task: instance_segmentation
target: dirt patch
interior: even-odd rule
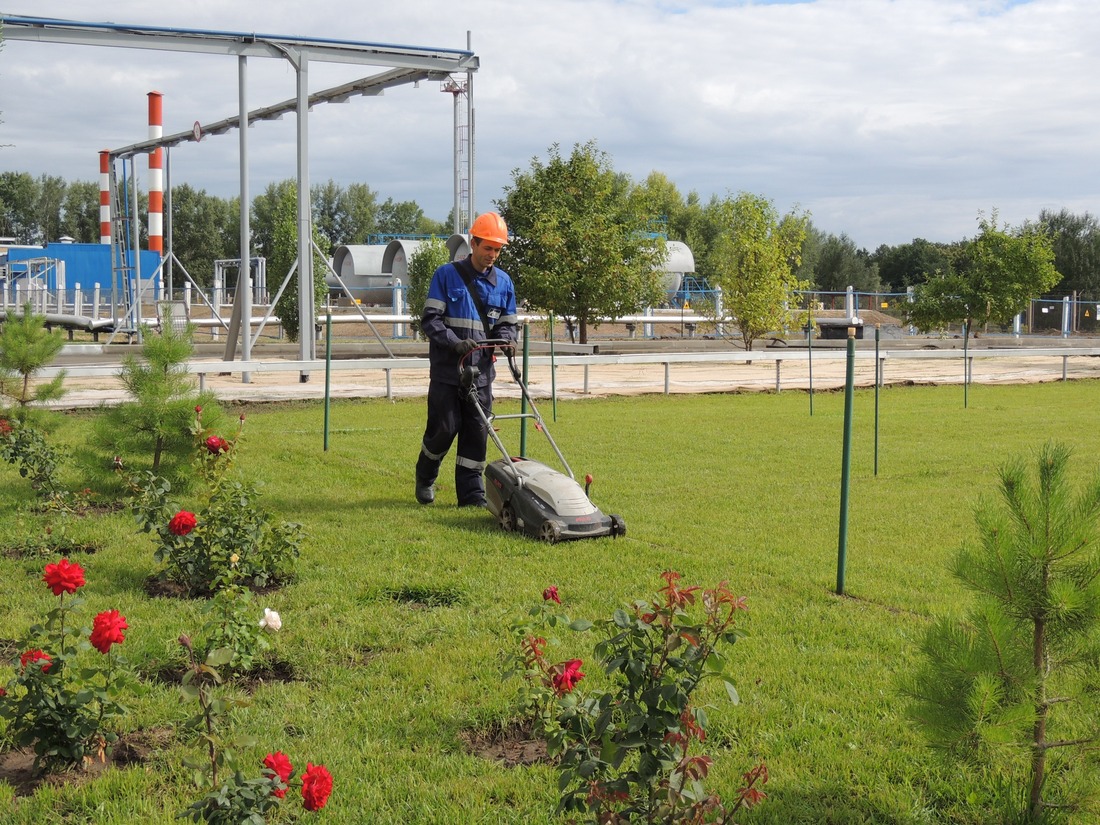
[[[43,559],[59,557],[68,557],[79,554],[86,555],[94,554],[100,550],[99,546],[93,543],[88,543],[68,541],[48,542],[40,542],[33,540],[26,541],[0,549],[0,553],[3,557],[16,560]]]
[[[59,771],[34,774],[34,754],[32,749],[19,749],[0,754],[0,783],[6,783],[12,786],[17,797],[31,796],[42,785],[55,786],[80,785],[93,779],[110,769],[147,764],[171,741],[173,734],[169,728],[155,728],[148,730],[140,730],[120,735],[117,741],[104,748],[100,754],[86,759],[83,765],[68,771]]]
[[[192,592],[187,585],[167,578],[159,572],[148,577],[144,582],[144,589],[147,595],[154,598],[195,599],[204,599],[209,598],[211,594]],[[280,581],[262,586],[250,586],[249,588],[254,595],[265,595],[279,590],[286,584]]]
[[[487,728],[461,731],[460,737],[467,752],[485,759],[500,762],[509,767],[539,764],[553,764],[556,760],[548,755],[546,741],[533,733],[531,721],[517,722],[494,723]]]
[[[226,674],[226,684],[237,686],[250,695],[265,685],[292,682],[298,679],[293,664],[282,660],[263,661],[251,670],[243,673]],[[184,663],[180,662],[160,667],[144,674],[144,678],[161,684],[179,686],[189,667]]]

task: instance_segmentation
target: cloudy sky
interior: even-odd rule
[[[4,14],[465,49],[468,41],[482,63],[475,78],[477,211],[489,210],[513,175],[557,143],[567,155],[575,144],[595,140],[618,170],[639,181],[655,170],[705,200],[746,190],[769,198],[781,212],[801,207],[823,231],[848,234],[862,248],[925,239],[951,242],[975,234],[979,212],[998,211],[1002,223],[1018,224],[1044,209],[1099,212],[1100,20],[1094,0],[754,0],[407,0],[401,4],[344,0],[162,0],[113,0],[98,13],[85,1],[8,0]],[[237,114],[237,60],[230,57],[10,41],[0,51],[0,170],[96,181],[99,149],[117,149],[147,138],[147,92],[163,92],[166,135]],[[366,183],[384,199],[416,200],[433,219],[445,220],[453,201],[453,99],[434,82],[316,107],[309,118],[311,182]],[[172,178],[223,197],[238,194],[236,132],[172,150]],[[295,173],[295,118],[252,127],[249,166],[253,194]],[[286,61],[254,58],[248,64],[249,105],[256,108],[295,97],[295,73]],[[312,64],[311,92],[376,73],[372,67]]]

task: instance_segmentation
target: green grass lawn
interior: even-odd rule
[[[552,432],[578,476],[593,473],[592,501],[626,519],[627,537],[548,545],[501,532],[487,513],[454,508],[453,450],[441,476],[436,506],[420,507],[413,498],[413,468],[423,428],[424,401],[342,401],[332,404],[330,450],[323,452],[322,404],[249,407],[237,468],[261,485],[262,504],[280,519],[302,522],[308,530],[296,582],[257,600],[281,613],[285,627],[274,640],[273,656],[293,666],[294,680],[261,685],[236,717],[236,728],[256,736],[255,764],[269,751],[282,750],[297,764],[324,763],[335,776],[335,790],[318,823],[554,823],[557,775],[551,766],[507,767],[466,753],[462,732],[511,719],[518,682],[501,678],[500,655],[510,644],[507,628],[554,583],[572,617],[605,618],[625,602],[652,595],[664,569],[681,571],[686,583],[712,586],[724,579],[749,602],[746,639],[730,651],[742,704],[730,705],[718,682],[700,691],[710,710],[711,789],[732,798],[743,772],[764,758],[772,774],[766,803],[737,817],[741,823],[991,823],[981,786],[935,756],[906,720],[896,681],[915,667],[917,644],[933,616],[962,614],[969,595],[946,571],[957,546],[974,537],[973,508],[981,496],[994,496],[998,466],[1055,438],[1074,447],[1073,475],[1081,481],[1096,468],[1095,382],[971,388],[965,410],[961,388],[896,387],[881,391],[878,476],[873,475],[874,394],[856,393],[846,597],[835,595],[844,394],[816,393],[811,417],[805,393],[639,397],[559,402]],[[157,570],[151,541],[125,512],[69,521],[66,535],[100,548],[77,558],[87,571],[85,616],[117,606],[130,622],[123,653],[144,674],[177,656],[177,636],[201,628],[201,603],[147,596],[143,584]],[[0,822],[168,823],[196,796],[181,759],[199,750],[184,734],[172,731],[150,761],[79,784],[43,788],[26,798],[0,783]],[[0,637],[17,640],[56,603],[40,580],[46,559],[16,558],[0,554]],[[11,466],[0,467],[0,549],[39,527],[29,488]],[[168,730],[190,713],[173,685],[149,679],[146,693],[133,699],[124,729]],[[92,413],[61,415],[55,439],[75,447],[90,433]],[[569,634],[554,657],[591,659],[593,635]],[[553,463],[543,437],[531,430],[528,454]],[[518,424],[501,421],[505,443],[518,452]],[[595,665],[581,688],[602,684]]]

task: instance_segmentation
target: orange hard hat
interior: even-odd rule
[[[494,212],[488,212],[477,216],[470,229],[470,237],[479,238],[503,245],[508,244],[508,232],[506,224],[502,217]]]

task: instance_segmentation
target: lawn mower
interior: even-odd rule
[[[512,375],[530,411],[516,414],[495,415],[484,410],[479,401],[476,384],[480,371],[476,366],[465,364],[465,357],[459,362],[460,382],[483,420],[489,436],[504,456],[487,464],[485,471],[487,505],[505,531],[518,532],[551,543],[565,540],[626,535],[626,526],[621,516],[604,514],[587,498],[590,478],[586,477],[586,485],[582,488],[544,423],[517,368],[513,344],[507,341],[492,339],[481,342],[481,347],[501,347]],[[533,459],[510,455],[493,424],[497,420],[532,419],[537,429],[545,435],[565,471],[561,472]]]

